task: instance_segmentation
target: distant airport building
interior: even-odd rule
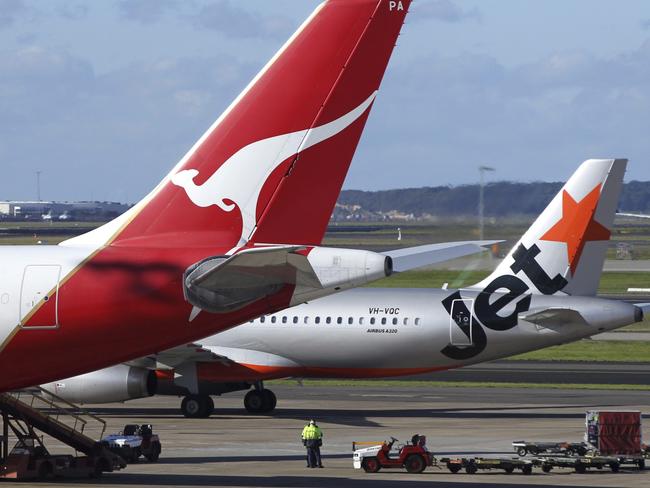
[[[102,221],[111,219],[125,212],[131,206],[115,202],[85,202],[27,201],[0,201],[0,219],[9,220],[65,220],[86,221],[93,220]]]

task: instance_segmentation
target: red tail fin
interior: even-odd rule
[[[329,0],[320,6],[153,192],[121,218],[77,240],[101,244],[109,242],[234,247],[249,241],[308,244],[320,243],[411,0]]]

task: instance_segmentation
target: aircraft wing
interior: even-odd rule
[[[227,357],[217,354],[196,343],[189,343],[166,350],[152,355],[126,362],[125,364],[132,366],[150,369],[173,369],[185,363],[192,362],[210,362],[217,361],[227,365],[231,362]]]
[[[276,293],[285,285],[294,285],[302,301],[361,285],[388,276],[393,271],[400,272],[480,252],[486,247],[501,241],[463,241],[425,245],[378,253],[361,250],[289,245],[273,245],[248,248],[230,256],[215,256],[194,264],[184,274],[184,291],[186,299],[197,309],[215,313],[225,312],[239,308],[252,301]]]
[[[492,245],[503,242],[502,240],[486,240],[482,241],[465,241],[430,244],[388,251],[381,253],[393,259],[393,272],[402,272],[466,256],[484,251]]]

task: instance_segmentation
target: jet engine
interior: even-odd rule
[[[121,364],[115,366],[42,385],[41,387],[72,403],[105,403],[118,402],[151,396],[157,392],[157,378],[154,371]]]

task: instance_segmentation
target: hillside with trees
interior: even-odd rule
[[[460,216],[477,214],[479,191],[479,185],[463,185],[461,186],[448,186],[413,188],[377,191],[343,190],[339,198],[335,218],[346,219],[345,215],[382,215],[397,214],[417,219],[429,216]],[[558,182],[539,182],[527,183],[505,182],[495,182],[485,185],[485,217],[531,216],[540,213],[563,185]],[[650,182],[632,181],[624,185],[619,205],[621,211],[650,214]],[[358,220],[369,220],[362,218]]]

